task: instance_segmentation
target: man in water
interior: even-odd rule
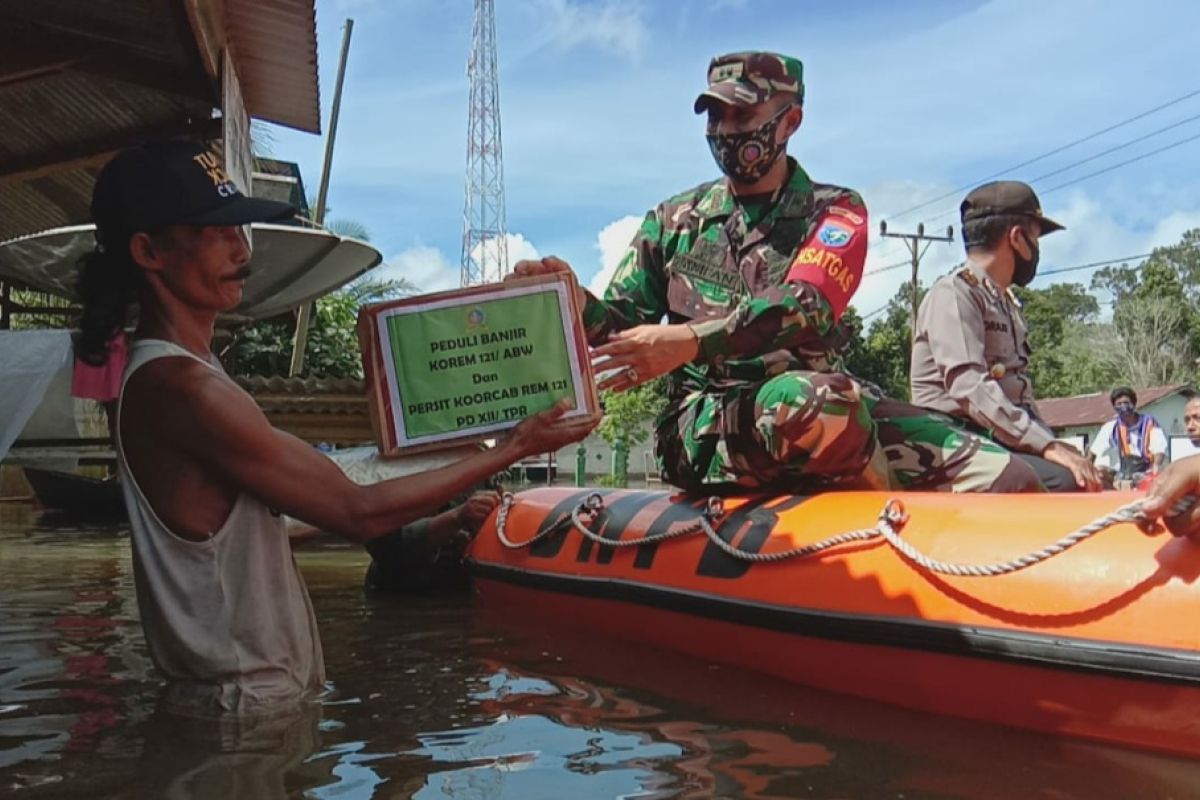
[[[599,387],[620,392],[667,374],[669,401],[657,424],[656,453],[665,479],[690,492],[766,490],[793,492],[851,486],[977,491],[1037,490],[1036,475],[1004,450],[941,415],[885,398],[872,386],[836,370],[849,337],[839,321],[862,278],[868,235],[867,209],[856,191],[813,181],[786,150],[804,117],[803,69],[800,60],[775,53],[745,52],[716,57],[709,63],[708,86],[694,102],[694,112],[707,115],[707,143],[724,177],[674,196],[648,214],[601,300],[586,292],[580,299],[589,342],[595,347],[596,369],[609,373]],[[517,276],[571,270],[565,262],[551,258],[517,264]]]
[[[104,362],[108,341],[124,327],[128,307],[137,305],[137,327],[123,379],[114,434],[130,523],[139,609],[151,656],[170,681],[165,707],[178,710],[254,714],[292,705],[323,691],[324,665],[316,622],[304,583],[292,557],[283,514],[369,547],[525,456],[552,451],[587,435],[590,424],[563,421],[564,407],[554,408],[521,423],[499,445],[446,468],[367,486],[356,485],[330,460],[299,439],[273,428],[250,396],[225,374],[210,348],[216,317],[239,304],[251,254],[242,225],[288,217],[294,210],[283,204],[244,196],[204,146],[169,141],[121,152],[105,167],[96,183],[92,204],[98,248],[85,258],[80,284],[83,311],[77,353],[86,363]]]

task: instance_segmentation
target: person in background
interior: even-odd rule
[[[1089,449],[1089,457],[1104,470],[1111,473],[1117,481],[1138,486],[1148,477],[1154,477],[1166,464],[1168,447],[1167,440],[1160,424],[1150,415],[1137,412],[1137,395],[1131,387],[1123,386],[1112,390],[1109,399],[1117,416],[1102,426]]]
[[[1189,538],[1196,546],[1200,546],[1200,454],[1179,460],[1166,467],[1159,475],[1144,500],[1143,512],[1150,522],[1142,524],[1143,529],[1151,530],[1153,523],[1160,520],[1174,536]],[[1188,496],[1198,499],[1185,510],[1179,513],[1172,513],[1177,503]]]
[[[1185,405],[1184,414],[1184,423],[1186,432],[1189,438],[1190,443],[1196,448],[1200,448],[1200,394],[1192,394]]]
[[[920,305],[913,344],[910,379],[912,403],[952,415],[1010,450],[1036,471],[1043,487],[1050,491],[1100,490],[1102,483],[1095,467],[1074,447],[1058,440],[1037,414],[1028,366],[1031,352],[1026,324],[1011,286],[1026,286],[1036,275],[1040,252],[1038,239],[1064,227],[1043,215],[1038,198],[1028,185],[1014,181],[995,181],[969,191],[960,208],[966,263],[934,283]]]
[[[292,215],[288,205],[245,196],[223,171],[220,159],[200,144],[173,140],[130,149],[117,154],[98,175],[91,203],[98,247],[83,259],[79,288],[83,307],[76,353],[84,362],[101,366],[109,356],[108,342],[124,327],[131,307],[137,307],[137,323],[122,380],[113,434],[130,525],[136,594],[149,653],[168,680],[166,707],[180,713],[260,715],[297,707],[324,691],[324,661],[314,611],[288,541],[287,516],[371,548],[523,457],[556,450],[587,435],[594,422],[564,421],[562,405],[524,420],[496,445],[445,468],[368,485],[355,485],[331,460],[301,440],[272,427],[257,404],[223,370],[210,348],[217,316],[238,307],[250,268],[250,247],[242,226]]]

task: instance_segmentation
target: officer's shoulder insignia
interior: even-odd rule
[[[953,274],[958,278],[964,281],[969,285],[973,287],[980,287],[980,281],[978,277],[969,267],[964,265],[956,269]]]

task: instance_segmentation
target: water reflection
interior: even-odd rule
[[[162,685],[149,662],[136,618],[127,540],[122,530],[50,522],[25,508],[0,505],[0,795],[24,798],[334,798],[757,798],[794,797],[970,799],[1013,798],[1191,798],[1200,796],[1200,764],[907,712],[804,690],[766,677],[508,617],[462,596],[422,598],[367,595],[360,589],[365,558],[352,548],[324,547],[299,556],[316,608],[333,683],[325,700],[285,719],[204,721],[173,717],[155,709]]]
[[[291,776],[318,748],[321,707],[316,704],[306,704],[287,713],[264,717],[227,717],[209,720],[178,716],[160,709],[140,732],[144,747],[137,783],[137,796],[170,800],[198,798],[260,798],[264,800],[284,800],[299,791],[299,787],[289,786]]]

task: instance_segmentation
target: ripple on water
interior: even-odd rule
[[[137,798],[166,796],[207,800],[422,798],[808,797],[997,800],[1014,797],[1112,799],[1197,797],[1200,764],[941,719],[812,692],[765,678],[654,651],[482,615],[466,596],[421,598],[369,595],[360,590],[365,559],[353,548],[323,548],[298,553],[321,627],[332,687],[326,701],[285,724],[203,725],[166,718],[156,707],[160,686],[138,627],[127,535],[120,529],[64,523],[0,503],[0,795],[33,798]]]

